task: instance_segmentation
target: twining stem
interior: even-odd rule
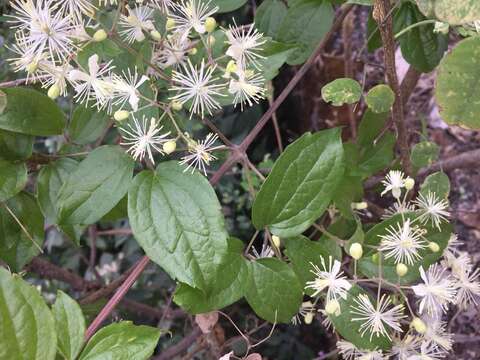
[[[128,291],[133,285],[146,267],[149,263],[149,257],[145,256],[137,263],[132,271],[105,306],[100,312],[90,325],[87,330],[85,334],[85,341],[88,341],[93,335],[122,299]]]
[[[392,108],[392,117],[396,127],[398,137],[397,142],[400,153],[400,158],[403,169],[408,175],[412,175],[412,167],[410,162],[408,136],[404,115],[404,108],[401,91],[396,71],[395,52],[395,45],[393,31],[393,19],[388,16],[391,9],[390,0],[375,0],[373,12],[373,17],[379,27],[382,40],[384,52],[384,61],[386,69],[386,75],[390,86],[395,94],[395,101]]]
[[[413,24],[403,29],[394,36],[394,39],[398,39],[399,38],[403,35],[415,28],[421,26],[435,23],[436,21],[437,20],[427,19]]]

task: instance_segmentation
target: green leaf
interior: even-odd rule
[[[394,159],[394,149],[396,141],[396,138],[393,133],[387,132],[375,143],[360,150],[361,155],[359,161],[358,168],[358,172],[352,170],[352,175],[359,175],[363,178],[366,178],[387,167]]]
[[[359,83],[353,79],[347,78],[339,78],[329,83],[322,88],[322,97],[325,102],[332,103],[333,106],[340,106],[344,104],[352,104],[357,102],[360,100],[362,93],[362,89]]]
[[[275,38],[279,28],[287,13],[287,8],[283,1],[277,0],[264,0],[261,4],[257,9],[254,20],[256,28],[265,36],[269,36]]]
[[[13,271],[19,271],[35,256],[39,254],[44,238],[44,221],[40,210],[34,198],[29,194],[22,192],[0,205],[0,257],[4,262],[8,264]],[[19,220],[17,222],[11,213]],[[24,229],[17,223],[21,223]]]
[[[330,29],[334,18],[334,12],[332,6],[328,1],[308,0],[299,0],[290,6],[285,17],[279,27],[276,40],[289,44],[292,44],[298,47],[289,57],[287,61],[289,65],[296,65],[304,63],[313,52],[316,47],[321,40]]]
[[[403,277],[399,279],[396,270],[396,266],[394,258],[382,259],[382,270],[383,278],[393,283],[410,284],[420,278],[419,267],[427,268],[441,257],[450,237],[452,230],[451,224],[444,224],[440,230],[427,224],[421,227],[427,231],[425,235],[426,241],[438,243],[440,251],[434,253],[428,248],[419,251],[420,259],[413,262],[413,265],[407,265],[409,269],[408,273]],[[371,246],[378,246],[381,241],[380,235],[388,235],[387,229],[391,226],[397,227],[403,224],[402,214],[401,214],[398,214],[378,224],[368,231],[365,236],[365,244]],[[375,252],[370,249],[365,254],[363,258],[359,260],[358,265],[359,271],[369,278],[378,277],[379,268],[379,264],[371,258]],[[419,214],[413,213],[403,214],[406,219],[413,220]]]
[[[228,252],[222,264],[219,265],[216,275],[216,279],[213,283],[213,287],[209,295],[205,295],[202,291],[191,287],[181,282],[175,291],[174,302],[190,313],[205,313],[223,308],[233,303],[242,298],[245,292],[245,286],[248,281],[248,261],[242,256],[243,246],[243,242],[234,238],[230,238]]]
[[[312,241],[301,235],[291,238],[282,239],[285,245],[286,249],[285,253],[291,262],[294,271],[300,280],[300,283],[303,289],[307,281],[314,280],[315,276],[311,271],[313,268],[311,264],[312,263],[319,266],[321,264],[320,257],[322,257],[328,262],[329,255],[339,260],[338,254],[332,254],[322,241]],[[305,291],[309,296],[314,292],[310,289],[306,289]],[[341,256],[341,249],[340,251],[340,258]]]
[[[58,195],[59,224],[91,224],[96,222],[111,210],[125,195],[130,185],[133,174],[134,162],[119,146],[102,146],[91,152],[78,166],[76,170],[72,172],[63,185]]]
[[[12,275],[5,268],[0,268],[0,359],[9,359],[48,360],[54,360],[56,352],[56,335],[53,316],[38,291],[33,287],[28,284],[17,275]]]
[[[101,136],[107,126],[109,119],[107,112],[99,111],[95,108],[94,108],[81,105],[76,107],[75,111],[73,113],[71,123],[69,124],[68,133],[70,138],[74,143],[82,145],[87,144],[94,141]]]
[[[389,112],[381,113],[376,113],[369,109],[367,109],[363,115],[359,127],[358,131],[357,144],[361,147],[367,148],[372,146],[374,142],[384,127],[389,116]]]
[[[294,46],[281,43],[272,40],[268,42],[264,46],[262,54],[265,57],[258,61],[258,65],[262,72],[262,74],[266,81],[271,80],[277,76],[280,68],[284,65],[291,53],[295,50]]]
[[[425,16],[436,18],[441,21],[449,23],[451,25],[460,25],[472,22],[476,20],[480,19],[480,2],[477,0],[457,0],[453,1],[449,0],[415,0],[418,6]]]
[[[214,287],[218,270],[226,255],[228,234],[226,232],[219,202],[213,189],[205,177],[198,173],[191,174],[184,172],[184,168],[175,161],[159,163],[155,172],[145,170],[136,176],[129,191],[128,200],[128,214],[134,236],[148,256],[165,270],[172,278],[208,293]]]
[[[23,163],[16,163],[16,164],[0,159],[0,202],[7,200],[12,197],[19,193],[25,186],[27,182],[28,178],[27,173],[27,166]]]
[[[252,214],[253,223],[257,229],[262,229],[267,225],[276,236],[289,237],[300,234],[310,226],[321,216],[331,201],[332,196],[340,181],[344,171],[343,152],[339,129],[330,129],[313,134],[307,133],[290,145],[286,149],[275,163],[271,172],[257,195],[253,205]]]
[[[160,330],[147,326],[136,326],[126,320],[121,322],[109,325],[99,330],[89,341],[80,355],[79,360],[148,360],[154,351],[160,336]]]
[[[372,88],[367,94],[366,99],[366,103],[369,108],[375,113],[384,113],[389,112],[394,103],[395,99],[395,95],[393,91],[389,86],[384,84],[380,84]]]
[[[406,61],[419,71],[427,73],[435,69],[442,59],[445,52],[448,48],[448,36],[446,35],[434,32],[434,24],[428,24],[413,28],[399,38],[402,54]],[[426,19],[418,10],[416,6],[409,2],[404,2],[395,16],[395,22],[394,31],[397,33],[403,29]]]
[[[62,134],[65,126],[65,120],[62,112],[55,102],[45,95],[35,90],[24,88],[11,88],[2,90],[7,96],[7,105],[3,113],[0,114],[0,129],[2,129],[25,134],[43,136]]]
[[[250,277],[246,291],[246,299],[257,315],[266,320],[273,323],[289,323],[294,315],[298,312],[302,301],[302,286],[294,271],[285,263],[276,258],[263,258],[250,263],[250,267],[249,271]]]
[[[63,357],[68,360],[75,360],[82,348],[84,340],[85,328],[85,320],[81,309],[77,302],[61,291],[58,290],[56,300],[52,308],[53,314],[55,319],[55,323],[58,340],[58,348]]]
[[[210,4],[210,8],[217,6],[219,7],[218,13],[221,13],[230,12],[239,8],[243,6],[247,1],[248,0],[212,0]]]
[[[349,291],[346,299],[340,299],[340,313],[338,316],[334,315],[329,315],[329,318],[332,322],[335,328],[343,338],[352,343],[358,348],[364,350],[373,350],[378,349],[387,350],[391,348],[391,342],[387,337],[381,336],[382,337],[373,336],[371,341],[368,333],[361,337],[360,325],[364,322],[360,321],[352,321],[352,319],[359,316],[352,313],[352,307],[357,305],[354,300],[360,294],[368,294],[361,288],[357,285],[353,285]],[[375,307],[375,303],[373,300],[372,303]]]
[[[58,203],[57,203],[59,191],[70,175],[70,174],[74,172],[78,166],[78,162],[69,158],[62,158],[43,167],[40,172],[37,181],[37,199],[41,210],[49,223],[56,224],[58,221]]]
[[[425,179],[420,188],[420,193],[427,197],[429,192],[435,193],[438,197],[447,199],[450,192],[450,182],[448,177],[445,173],[441,172],[437,172],[432,174],[431,174]]]
[[[480,112],[480,96],[478,84],[480,80],[480,37],[471,37],[458,43],[451,53],[444,58],[440,64],[436,81],[435,95],[440,111],[441,118],[451,125],[459,125],[474,129],[480,129],[480,119],[478,115]]]
[[[414,166],[418,169],[422,167],[425,167],[430,165],[438,159],[440,149],[438,145],[433,142],[427,141],[422,141],[414,145],[411,154],[411,161]]]
[[[0,158],[12,161],[25,160],[29,158],[32,154],[34,140],[33,136],[21,134],[4,130],[0,130]]]

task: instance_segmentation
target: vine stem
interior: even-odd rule
[[[388,83],[395,95],[395,101],[392,108],[392,119],[395,124],[398,137],[397,142],[400,153],[400,158],[403,170],[409,175],[413,174],[410,159],[408,137],[404,114],[404,109],[401,90],[396,72],[395,49],[395,41],[393,31],[393,18],[388,16],[391,6],[389,0],[374,0],[373,18],[377,23],[380,30],[384,52],[384,59]]]
[[[149,263],[150,259],[146,256],[144,256],[137,263],[132,271],[105,306],[89,326],[85,334],[85,341],[89,340],[101,325],[106,318],[110,315],[113,310],[119,303],[128,291],[133,285],[146,267]]]
[[[340,28],[345,18],[355,5],[345,5],[342,9],[328,33],[322,39],[313,53],[306,62],[299,70],[271,105],[248,135],[245,138],[239,146],[232,148],[232,152],[227,159],[211,178],[211,182],[217,183],[223,175],[236,163],[243,159],[246,151],[251,144],[275,113],[290,93],[300,81],[314,63],[319,54],[324,50],[333,34]]]

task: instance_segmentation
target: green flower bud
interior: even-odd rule
[[[130,113],[128,111],[124,110],[119,110],[114,113],[114,119],[119,122],[122,121],[126,120],[129,116]]]
[[[166,142],[163,144],[163,150],[166,154],[170,154],[174,152],[176,149],[176,144],[175,140],[171,140]]]
[[[214,31],[216,27],[217,24],[215,19],[212,17],[208,17],[205,22],[205,25],[204,25],[207,32],[210,33]]]
[[[363,255],[363,248],[361,244],[359,243],[353,243],[350,247],[349,251],[351,256],[356,260],[359,260]]]
[[[93,36],[93,40],[96,42],[101,42],[107,39],[108,35],[105,30],[101,29],[97,31],[96,31]]]

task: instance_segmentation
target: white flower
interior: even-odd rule
[[[405,307],[401,304],[395,306],[387,310],[387,309],[391,304],[391,299],[383,294],[375,308],[367,294],[361,294],[356,298],[354,300],[357,306],[352,306],[350,312],[359,317],[352,318],[352,321],[359,321],[363,322],[360,326],[361,336],[363,337],[366,332],[370,332],[370,340],[372,339],[374,334],[378,337],[382,335],[388,337],[386,338],[391,339],[390,335],[387,330],[388,327],[400,332],[403,332],[399,324],[400,319],[404,318],[403,311]]]
[[[299,311],[292,319],[291,322],[294,326],[301,324],[301,320],[302,316],[306,324],[310,324],[313,319],[313,317],[315,313],[315,307],[312,303],[311,301],[306,301],[301,304]]]
[[[257,251],[255,247],[252,247],[252,251],[253,255],[256,259],[267,258],[272,257],[274,256],[274,252],[271,246],[265,243],[263,243],[262,246],[260,253]]]
[[[382,219],[387,219],[392,217],[395,215],[400,214],[404,214],[415,211],[415,205],[404,202],[395,202],[390,207],[386,209],[384,215],[382,215]]]
[[[422,214],[418,218],[421,223],[425,224],[430,221],[432,225],[436,227],[440,230],[440,224],[444,221],[446,221],[450,214],[447,210],[449,205],[447,199],[439,199],[436,194],[429,191],[426,197],[420,193],[415,203],[422,212]]]
[[[421,249],[426,248],[426,242],[423,238],[423,231],[417,227],[410,224],[410,219],[408,219],[401,225],[397,222],[396,227],[392,225],[386,229],[388,233],[387,235],[380,235],[381,239],[379,250],[385,253],[386,258],[395,257],[395,264],[402,263],[412,264],[417,260],[421,258],[421,255],[417,252]]]
[[[335,260],[329,255],[329,267],[326,266],[324,258],[320,256],[322,268],[312,263],[310,263],[314,270],[309,270],[317,277],[312,281],[307,281],[305,288],[315,290],[312,296],[316,296],[321,292],[327,288],[327,294],[326,301],[336,300],[340,297],[346,299],[348,290],[351,288],[351,284],[341,270],[341,263],[337,260]]]
[[[444,256],[450,255],[454,256],[459,250],[457,249],[463,245],[463,242],[459,241],[457,235],[452,233],[448,241],[447,247],[445,249],[443,253]]]
[[[60,6],[59,11],[66,15],[71,14],[74,21],[77,22],[82,22],[82,15],[86,15],[93,18],[96,8],[90,0],[64,0],[58,2]]]
[[[31,81],[34,82],[38,80],[42,66],[52,63],[52,61],[47,53],[32,53],[30,45],[23,31],[17,31],[15,35],[15,44],[9,49],[18,56],[9,59],[13,67],[15,72],[24,71],[27,73],[27,83]]]
[[[61,66],[56,66],[52,63],[45,63],[40,66],[42,79],[41,80],[43,88],[49,88],[52,86],[58,86],[59,92],[61,95],[66,96],[67,94],[67,76],[73,68],[67,63]]]
[[[96,101],[96,106],[100,109],[109,105],[113,95],[113,87],[109,77],[113,68],[110,66],[111,61],[100,67],[98,55],[94,53],[88,60],[88,73],[75,69],[70,71],[68,75],[68,79],[72,84],[76,92],[75,98],[82,103],[84,102],[88,104],[89,101]]]
[[[411,356],[416,354],[420,348],[422,341],[420,337],[410,335],[406,335],[403,339],[394,339],[392,348],[389,355],[395,359],[402,360],[408,360]]]
[[[170,98],[172,100],[176,100],[183,104],[191,100],[190,110],[191,114],[190,117],[194,114],[199,114],[203,117],[205,112],[211,114],[213,109],[219,109],[220,105],[214,98],[214,96],[225,96],[218,92],[225,87],[223,84],[214,84],[216,79],[211,76],[216,67],[206,67],[203,60],[202,61],[199,69],[188,60],[188,64],[183,66],[183,72],[173,71],[173,82],[177,84],[170,89],[173,91],[178,91],[177,95]]]
[[[133,111],[136,112],[138,109],[138,104],[140,100],[139,95],[138,89],[144,82],[149,80],[147,76],[142,76],[138,79],[137,67],[132,75],[130,68],[128,68],[128,74],[123,73],[123,78],[117,75],[113,75],[112,80],[114,90],[114,94],[113,96],[115,99],[113,103],[115,105],[119,105],[122,109],[126,102],[128,101]]]
[[[405,187],[405,180],[403,172],[396,170],[391,170],[386,176],[382,183],[385,187],[384,191],[381,194],[382,196],[390,191],[391,191],[393,196],[398,199],[401,194],[401,189]]]
[[[47,51],[52,59],[56,58],[63,60],[70,56],[73,49],[73,44],[70,38],[70,34],[74,27],[71,21],[71,15],[66,15],[59,12],[53,13],[52,11],[55,7],[52,0],[38,0],[35,5],[32,0],[16,0],[10,3],[12,7],[19,13],[11,16],[17,24],[16,27],[23,31],[26,31],[26,41],[30,48],[30,53],[35,54],[41,54]]]
[[[446,312],[449,303],[454,303],[456,292],[454,284],[451,278],[443,267],[438,264],[432,264],[426,273],[422,267],[419,268],[421,277],[424,283],[412,286],[415,295],[421,298],[419,306],[419,313],[422,314],[426,313],[432,316],[439,317],[442,311]]]
[[[209,166],[211,161],[217,158],[211,154],[212,151],[217,150],[223,148],[223,146],[213,146],[218,137],[216,134],[209,133],[204,140],[200,141],[196,141],[191,139],[188,145],[189,154],[183,157],[180,164],[184,165],[187,164],[185,171],[191,168],[193,173],[195,169],[201,170],[206,176],[206,166]]]
[[[344,360],[354,360],[356,357],[360,352],[356,346],[352,343],[344,340],[339,340],[341,341],[337,341],[336,345],[338,349]]]
[[[192,28],[198,33],[201,34],[206,33],[205,24],[206,19],[218,11],[218,6],[212,8],[210,5],[211,0],[189,0],[187,1],[183,0],[178,3],[173,3],[175,12],[170,14],[170,16],[175,22],[174,31],[180,33],[181,33],[187,38]]]
[[[470,272],[473,266],[471,262],[471,259],[468,253],[460,251],[455,252],[457,253],[452,253],[448,252],[444,254],[444,260],[442,260],[442,265],[451,269],[453,275],[458,278],[464,274]]]
[[[162,12],[166,14],[169,14],[171,7],[172,9],[174,5],[174,1],[172,0],[152,0],[156,7]]]
[[[427,330],[423,335],[424,341],[432,343],[436,346],[441,348],[444,350],[449,351],[452,349],[453,341],[453,334],[447,333],[446,328],[446,323],[440,320],[433,317],[427,317],[422,320],[427,324]]]
[[[155,118],[151,118],[149,125],[147,118],[143,117],[142,122],[139,122],[134,116],[133,120],[135,125],[128,124],[126,128],[120,127],[119,130],[123,133],[122,136],[124,140],[121,144],[129,147],[127,151],[136,160],[142,161],[147,154],[150,161],[154,164],[153,154],[153,150],[163,155],[161,145],[169,140],[167,137],[169,136],[170,132],[163,134],[159,134],[163,127],[164,126],[158,126],[157,122]]]
[[[152,20],[154,11],[152,8],[145,6],[140,6],[133,8],[127,7],[129,16],[121,15],[120,19],[119,24],[122,29],[119,33],[128,43],[132,43],[135,41],[142,42],[145,38],[143,31],[148,31],[155,30]]]
[[[250,63],[255,66],[258,66],[258,60],[265,58],[260,55],[261,47],[266,41],[261,33],[258,32],[253,25],[238,27],[234,21],[234,25],[229,27],[229,31],[226,31],[227,41],[229,45],[226,54],[234,59],[241,68],[245,70],[248,64]]]
[[[480,296],[480,267],[472,270],[468,267],[464,267],[458,272],[452,272],[457,280],[455,284],[457,288],[457,293],[456,297],[455,302],[461,309],[466,309],[471,303],[478,307]]]
[[[162,45],[161,48],[155,51],[152,56],[152,61],[154,64],[158,64],[160,68],[164,69],[171,66],[176,65],[184,65],[186,57],[186,53],[191,45],[191,41],[180,34],[175,33],[167,38]],[[152,70],[153,73],[156,70]]]
[[[255,74],[249,70],[245,71],[240,68],[236,71],[237,79],[233,78],[230,80],[229,89],[229,93],[234,95],[234,102],[235,106],[240,105],[242,112],[245,103],[248,103],[249,107],[253,105],[253,103],[258,103],[260,99],[265,98],[265,90],[264,86],[265,78],[260,74]]]
[[[445,356],[445,352],[440,349],[435,345],[431,343],[427,342],[423,342],[420,348],[420,352],[416,354],[409,357],[408,360],[436,360],[443,359]]]

